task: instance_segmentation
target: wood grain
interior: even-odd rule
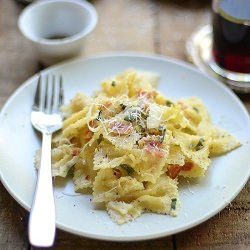
[[[9,95],[23,82],[29,77],[36,73],[40,69],[40,65],[34,49],[23,37],[18,30],[17,25],[17,19],[20,12],[22,8],[22,5],[18,5],[14,0],[1,0],[0,3],[0,108],[4,103]]]
[[[250,243],[249,233],[250,213],[249,209],[250,209],[249,195],[250,183],[248,183],[241,193],[236,199],[217,215],[212,218],[206,222],[186,232],[178,234],[175,237],[176,245],[177,249],[197,249],[198,246],[200,250],[201,249],[249,249]]]
[[[27,223],[26,224],[28,214],[7,192],[4,188],[0,182],[0,216],[1,220],[0,229],[0,249],[12,250],[13,249],[28,249],[29,244],[27,239],[27,235],[26,231]]]
[[[193,0],[115,0],[93,0],[92,2],[98,11],[99,19],[96,29],[88,37],[82,49],[82,56],[88,56],[103,53],[118,51],[134,51],[160,54],[186,60],[185,51],[185,42],[192,32],[203,24],[209,22],[210,16],[210,1],[206,0],[201,1]],[[110,249],[129,249],[133,250],[152,249],[160,250],[165,249],[250,249],[250,182],[246,186],[233,202],[218,214],[202,224],[184,232],[172,236],[154,240],[131,243],[108,242],[89,239],[58,230],[55,244],[51,249]],[[38,56],[33,48],[20,34],[17,27],[17,18],[23,6],[12,0],[0,0],[0,108],[15,89],[25,80],[41,69]],[[28,214],[8,193],[1,183],[0,186],[0,249],[34,249],[29,245],[27,237],[27,228]],[[250,95],[238,95],[250,112]]]
[[[185,47],[185,43],[190,34],[199,27],[209,22],[210,6],[210,1],[191,1],[179,0],[177,1],[159,1],[156,5],[156,13],[155,17],[158,21],[157,30],[157,45],[156,49],[158,53],[173,57],[180,59],[186,59]]]
[[[153,38],[154,26],[154,20],[151,6],[152,4],[150,0],[141,0],[137,1],[131,0],[115,0],[117,1],[109,0],[97,0],[92,2],[96,7],[99,17],[98,23],[92,34],[90,34],[84,46],[82,53],[84,55],[90,55],[99,53],[103,53],[121,51],[125,51],[154,52]]]

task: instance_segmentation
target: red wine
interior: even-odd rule
[[[219,9],[214,11],[213,16],[213,46],[212,53],[215,60],[218,65],[223,68],[231,71],[245,73],[250,73],[250,0],[222,0],[220,3]]]
[[[53,35],[46,37],[46,39],[55,40],[62,39],[64,39],[70,36],[68,35],[63,35],[59,34],[61,35]]]

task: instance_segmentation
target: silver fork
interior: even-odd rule
[[[63,102],[63,94],[62,77],[55,77],[57,76],[50,77],[49,75],[42,77],[40,74],[38,81],[37,87],[31,114],[31,122],[34,128],[42,133],[42,146],[40,166],[39,166],[37,183],[29,220],[29,237],[30,243],[34,246],[45,247],[52,246],[55,238],[55,209],[52,178],[51,167],[51,143],[52,133],[58,130],[62,127],[62,118],[59,109]]]

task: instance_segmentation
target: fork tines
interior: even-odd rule
[[[42,112],[51,113],[59,112],[59,108],[63,103],[64,99],[63,90],[63,83],[62,76],[60,75],[44,75],[40,74],[38,80],[36,92],[35,96],[34,101],[33,109],[38,110]]]

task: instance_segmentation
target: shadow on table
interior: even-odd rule
[[[159,4],[164,5],[175,6],[179,8],[183,8],[198,9],[210,6],[211,4],[211,0],[203,0],[199,1],[195,0],[174,0],[176,1],[168,0],[156,0],[155,2]]]

